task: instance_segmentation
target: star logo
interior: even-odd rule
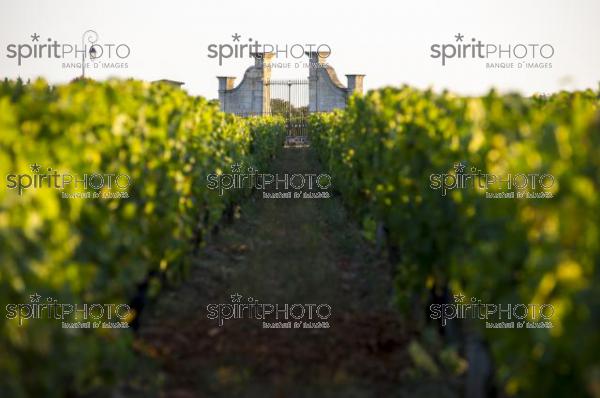
[[[36,33],[32,34],[34,35],[30,35],[30,36],[32,40],[32,42],[36,42],[39,41],[40,35],[39,35]]]
[[[237,293],[235,294],[233,294],[230,296],[233,303],[239,303],[241,301],[242,295],[241,295]]]
[[[239,163],[235,163],[231,165],[231,168],[232,172],[237,173],[241,171],[242,165]]]
[[[39,294],[36,293],[29,296],[31,302],[34,303],[38,303],[40,301],[41,297]]]
[[[461,173],[463,172],[465,168],[465,164],[462,163],[462,162],[458,162],[454,164],[454,168],[457,173]]]
[[[459,293],[454,295],[454,301],[460,303],[462,303],[465,297],[462,293]]]
[[[462,42],[464,37],[465,36],[459,33],[458,34],[454,36],[457,42]]]
[[[35,163],[33,164],[31,164],[30,167],[32,171],[32,172],[37,173],[39,173],[41,166],[39,164]]]
[[[236,33],[233,35],[232,36],[234,42],[237,41],[239,42],[241,37],[241,35],[240,35]]]

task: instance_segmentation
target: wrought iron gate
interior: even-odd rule
[[[270,80],[266,83],[268,94],[268,103],[267,114],[274,115],[280,115],[284,117],[286,121],[288,142],[295,143],[305,143],[307,140],[308,132],[307,119],[309,111],[309,80]]]

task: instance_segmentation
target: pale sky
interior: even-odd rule
[[[115,44],[125,43],[131,50],[126,69],[88,70],[87,76],[102,80],[109,76],[128,77],[149,80],[164,78],[183,81],[189,93],[213,98],[217,96],[217,75],[237,76],[238,84],[246,68],[253,63],[250,59],[226,59],[220,67],[218,61],[208,57],[209,44],[234,44],[232,35],[239,34],[243,44],[250,37],[262,43],[279,44],[328,44],[332,51],[329,62],[345,85],[345,74],[357,73],[366,74],[365,89],[405,84],[421,87],[447,88],[462,94],[480,94],[493,86],[503,91],[517,90],[527,94],[565,89],[597,88],[600,80],[600,0],[512,0],[494,1],[472,0],[418,0],[320,1],[287,2],[273,0],[233,1],[65,0],[0,0],[0,77],[27,78],[42,76],[53,82],[64,82],[80,75],[80,69],[63,68],[60,60],[27,58],[19,66],[16,59],[8,58],[8,45],[33,44],[31,35],[38,34],[42,43],[50,37],[61,43],[81,43],[81,34],[90,28],[98,32],[101,42]],[[430,58],[432,44],[455,44],[456,34],[463,34],[467,43],[473,38],[483,42],[502,45],[535,43],[552,45],[555,53],[551,59],[552,69],[487,69],[483,59],[451,59],[442,67],[440,59]],[[273,71],[274,78],[297,78],[309,75],[306,67]]]

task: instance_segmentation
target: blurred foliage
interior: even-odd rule
[[[9,303],[28,303],[30,294],[52,297],[63,303],[129,303],[139,285],[154,274],[153,287],[165,280],[179,280],[185,275],[189,253],[203,236],[214,227],[228,207],[248,194],[250,190],[229,190],[222,197],[207,188],[207,174],[222,172],[240,161],[262,168],[282,145],[285,131],[284,120],[269,117],[244,119],[219,112],[218,105],[167,85],[115,80],[101,83],[83,79],[51,88],[42,79],[25,86],[21,81],[4,81],[0,86],[0,175],[29,173],[33,163],[71,174],[100,173],[128,174],[131,179],[128,199],[61,199],[59,189],[45,188],[29,189],[20,197],[15,190],[0,189],[0,302],[3,308]],[[31,396],[60,397],[84,394],[125,375],[132,364],[132,331],[117,329],[62,329],[59,321],[36,319],[23,323],[1,317],[0,322],[0,396],[15,398]]]
[[[310,116],[311,139],[345,202],[367,231],[366,236],[374,237],[375,225],[383,225],[387,244],[396,253],[396,299],[407,315],[416,300],[423,309],[433,293],[440,297],[445,290],[481,299],[483,303],[549,303],[556,307],[553,329],[485,330],[496,364],[496,379],[509,396],[584,396],[598,391],[600,366],[600,275],[600,142],[599,93],[594,91],[562,92],[546,97],[524,97],[517,94],[500,95],[493,91],[480,98],[462,98],[447,92],[437,93],[404,87],[382,89],[351,98],[345,111]],[[526,173],[551,174],[555,177],[551,199],[485,199],[485,192],[477,189],[454,189],[445,196],[430,187],[430,175],[455,172],[453,165],[458,162],[497,175]]]

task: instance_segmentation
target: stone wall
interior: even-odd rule
[[[255,53],[251,55],[255,58],[255,64],[247,69],[242,80],[238,86],[234,87],[235,77],[222,76],[218,77],[219,85],[219,99],[222,111],[232,113],[247,115],[260,115],[268,113],[268,106],[270,101],[268,88],[266,86],[266,82],[270,79],[271,69],[267,66],[273,55],[269,53]]]
[[[328,112],[338,108],[341,109],[345,108],[348,98],[355,92],[362,93],[364,75],[347,75],[348,85],[345,87],[339,80],[335,71],[327,62],[328,53],[308,52],[307,54],[310,60],[309,69],[309,112]]]

